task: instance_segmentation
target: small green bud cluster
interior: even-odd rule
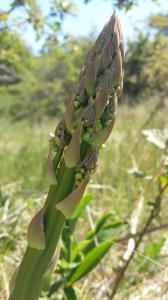
[[[109,101],[107,105],[104,110],[103,115],[102,113],[101,120],[102,128],[106,127],[110,124],[112,120],[115,116],[117,111],[117,97],[115,93],[114,95],[109,97]]]
[[[87,141],[87,140],[92,134],[94,130],[94,122],[95,114],[94,105],[91,105],[87,107],[84,112],[82,116],[81,122],[82,126],[82,136],[83,140]]]
[[[76,186],[80,185],[82,181],[85,177],[89,177],[92,173],[94,173],[97,167],[98,163],[98,149],[96,148],[90,151],[82,162],[78,165],[77,166],[75,170],[75,182]]]
[[[55,141],[56,145],[60,148],[64,148],[70,141],[71,136],[68,132],[66,128],[65,122],[63,119],[57,126],[55,132]]]
[[[84,179],[86,172],[84,168],[80,168],[79,170],[80,171],[76,173],[75,176],[75,185],[78,186],[79,186],[83,179]]]

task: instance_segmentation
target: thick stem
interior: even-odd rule
[[[49,213],[50,218],[48,220],[45,233],[46,239],[46,245],[47,243],[46,250],[42,251],[34,249],[28,247],[26,251],[25,255],[19,268],[19,272],[17,276],[16,283],[14,290],[9,299],[10,300],[34,300],[38,299],[40,292],[42,282],[42,278],[53,255],[58,242],[65,222],[65,218],[62,213],[57,210],[53,207],[51,207]]]
[[[66,168],[64,164],[63,171],[60,177],[60,184],[57,186],[51,186],[45,203],[47,210],[44,217],[44,224],[45,232],[46,246],[45,250],[39,250],[28,247],[21,263],[17,276],[15,284],[14,289],[9,298],[9,300],[35,300],[39,299],[43,276],[54,254],[57,245],[61,235],[63,227],[65,223],[66,219],[62,213],[55,208],[55,204],[59,202],[65,198],[72,190],[74,182],[74,176],[75,172],[74,168]],[[62,150],[56,156],[54,160],[54,167],[57,167],[58,164],[62,155]],[[81,156],[84,156],[88,149],[88,145],[83,145],[83,151]]]
[[[52,257],[59,240],[66,219],[62,213],[56,209],[54,205],[58,202],[65,198],[72,190],[74,179],[74,169],[70,169],[66,168],[65,170],[60,184],[55,192],[53,188],[50,189],[46,202],[51,204],[47,210],[44,220],[45,230],[46,246],[45,250],[39,250],[28,247],[21,263],[15,284],[14,289],[9,298],[9,300],[37,300],[39,297],[42,281],[43,276]]]

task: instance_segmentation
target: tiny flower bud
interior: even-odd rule
[[[90,136],[90,134],[89,133],[85,133],[83,136],[83,140],[87,142],[89,140]]]
[[[93,127],[95,114],[95,105],[93,104],[94,105],[89,105],[85,110],[83,114],[82,119],[83,123],[86,128],[91,127]]]
[[[80,168],[80,170],[79,170],[81,174],[84,174],[85,172],[84,168]]]
[[[104,111],[101,117],[101,121],[104,122],[106,122],[106,120],[111,120],[113,118],[117,111],[117,98],[115,94],[109,98],[109,102]]]
[[[88,101],[87,96],[85,92],[85,77],[83,77],[79,83],[79,84],[75,93],[73,97],[73,105],[76,110],[80,108],[81,106],[83,107],[87,105]]]
[[[95,148],[93,149],[89,152],[84,160],[76,167],[76,171],[77,173],[80,172],[84,174],[84,175],[86,174],[90,174],[91,171],[95,171],[96,167],[97,169],[98,161],[98,150],[99,149]]]
[[[96,133],[89,139],[88,143],[93,146],[97,146],[99,148],[106,142],[111,132],[114,125],[115,120],[115,116],[114,116],[109,125],[97,133]]]
[[[65,122],[63,119],[57,126],[55,132],[55,138],[56,144],[59,146],[57,147],[64,148],[65,144],[65,138],[64,134],[65,130]]]
[[[97,149],[93,149],[88,155],[85,160],[85,164],[84,165],[87,171],[95,171],[97,167],[98,163],[98,157],[99,159],[98,153],[98,149],[96,148]]]
[[[82,179],[82,174],[78,173],[75,174],[75,179]]]
[[[80,107],[80,102],[77,100],[76,99],[73,103],[74,108],[76,109]]]

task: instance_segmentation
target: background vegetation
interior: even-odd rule
[[[60,42],[61,29],[62,23],[67,14],[73,14],[75,8],[73,3],[62,1],[50,1],[51,8],[46,16],[42,15],[40,8],[35,1],[31,0],[11,2],[11,7],[9,11],[0,10],[0,137],[1,186],[0,193],[0,299],[5,300],[8,294],[8,282],[15,267],[19,262],[26,246],[25,237],[27,226],[34,211],[41,207],[48,189],[47,185],[44,181],[44,170],[48,146],[47,139],[48,133],[54,129],[64,110],[64,105],[68,97],[73,91],[77,77],[87,51],[93,40],[93,35],[83,38],[76,38],[72,36],[64,36]],[[147,22],[148,30],[144,32],[139,32],[134,40],[128,41],[125,62],[125,80],[123,96],[120,103],[118,117],[114,131],[106,147],[102,150],[99,168],[88,188],[86,194],[88,205],[82,213],[77,227],[73,234],[71,245],[77,244],[83,240],[87,240],[89,233],[94,246],[112,236],[116,241],[107,255],[89,275],[73,285],[73,289],[67,292],[66,287],[60,287],[58,294],[52,293],[50,298],[46,296],[51,288],[56,291],[57,286],[53,289],[54,282],[59,282],[60,274],[68,274],[75,267],[63,252],[58,267],[50,281],[46,277],[46,286],[41,299],[61,299],[63,296],[73,300],[75,290],[78,299],[111,299],[112,288],[120,270],[125,250],[129,248],[126,237],[133,225],[131,220],[133,211],[138,225],[137,232],[142,229],[151,212],[151,203],[155,203],[160,191],[168,182],[166,158],[158,173],[158,166],[166,153],[166,147],[167,131],[163,131],[167,125],[168,59],[168,14],[153,15]],[[117,294],[116,299],[168,299],[168,294],[166,289],[167,275],[167,231],[165,227],[145,235],[128,269],[124,280]],[[20,21],[14,18],[14,12],[18,11],[24,9],[24,21],[27,26],[33,26],[38,38],[43,37],[44,42],[38,55],[34,55],[22,39],[20,32]],[[167,221],[167,205],[168,196],[165,189],[159,214],[152,221],[152,227],[159,227]],[[132,0],[113,1],[117,7],[128,10],[137,2]],[[151,128],[159,129],[158,133],[151,131],[147,132],[143,131]],[[147,135],[152,144],[146,141],[142,131]],[[142,207],[141,212],[137,212],[138,203]],[[63,244],[65,239],[63,235]]]

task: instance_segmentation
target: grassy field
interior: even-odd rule
[[[26,229],[32,215],[44,202],[48,187],[44,180],[44,171],[48,148],[48,132],[53,131],[58,121],[45,119],[40,123],[28,121],[14,122],[7,120],[0,119],[0,159],[1,163],[0,190],[0,274],[0,300],[6,300],[8,293],[8,281],[15,267],[19,263],[26,246]],[[141,178],[132,175],[130,169],[136,167],[148,177],[153,173],[163,152],[147,141],[142,133],[143,128],[162,128],[166,127],[167,112],[165,108],[160,110],[152,117],[152,113],[157,103],[156,98],[149,101],[133,107],[125,105],[119,107],[118,116],[113,133],[105,146],[101,151],[99,167],[86,192],[93,194],[93,200],[90,205],[93,221],[104,212],[112,212],[114,217],[129,223],[130,216],[136,205],[137,197],[146,181]],[[166,229],[149,235],[144,240],[138,251],[145,257],[137,254],[127,273],[125,280],[116,299],[163,299],[157,296],[157,287],[152,287],[156,292],[153,298],[148,294],[141,297],[142,291],[149,280],[164,279],[157,275],[162,272],[168,263],[166,255],[161,255],[160,249],[166,238]],[[108,280],[110,289],[115,273],[113,271],[127,246],[126,241],[113,247],[103,261],[103,275],[99,271],[99,266],[84,280],[75,286],[79,299],[106,299],[106,295],[98,298],[98,292],[104,284],[104,277]],[[148,212],[147,201],[152,200],[156,191],[156,186],[154,183],[146,194],[143,215],[140,222],[141,226]],[[80,222],[81,226],[76,233],[79,239],[89,227],[88,210],[82,216]],[[168,196],[165,195],[161,214],[155,225],[165,222],[168,211],[166,204]],[[123,237],[128,231],[129,227],[125,226],[120,233]],[[159,251],[152,251],[153,242],[158,247]],[[52,299],[62,299],[53,297]]]

